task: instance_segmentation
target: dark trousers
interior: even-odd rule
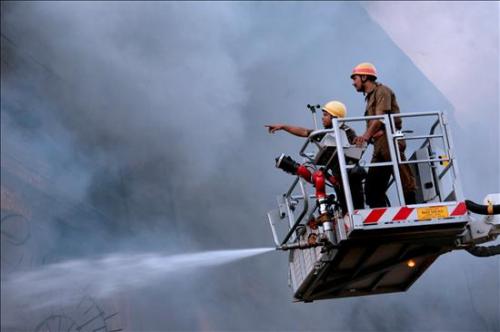
[[[384,166],[382,167],[370,167],[365,183],[365,189],[366,203],[370,208],[381,207],[385,207],[389,206],[386,192],[391,177],[393,168],[390,166]],[[399,164],[399,170],[406,204],[416,204],[416,188],[415,179],[408,164]],[[372,160],[372,163],[391,161],[391,160],[386,134],[374,140],[374,152]],[[402,162],[406,160],[404,153],[406,146],[405,141],[399,141],[399,148]]]
[[[392,172],[392,167],[388,166],[382,167],[372,167],[369,169],[365,184],[365,191],[366,201],[367,205],[371,208],[380,207],[384,207],[388,206],[388,200],[386,196],[386,189],[388,186]]]
[[[354,169],[350,169],[348,173],[349,185],[351,192],[352,200],[353,204],[353,208],[359,210],[364,208],[364,200],[362,183],[363,177],[367,174],[365,174],[363,169],[361,167],[358,171],[355,167]],[[343,212],[347,214],[347,206],[345,197],[345,193],[342,185],[334,187],[336,192],[338,201]]]

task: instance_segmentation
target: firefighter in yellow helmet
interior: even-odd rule
[[[325,129],[329,129],[332,128],[332,118],[334,117],[341,118],[345,117],[347,111],[345,106],[343,103],[334,100],[327,103],[322,107],[322,122]],[[296,136],[303,137],[308,137],[313,130],[301,127],[283,124],[273,124],[271,125],[266,125],[270,133],[275,133],[276,131],[283,130],[288,132]],[[354,131],[346,126],[343,126],[347,129],[346,132],[348,138],[353,140],[355,136],[353,134],[355,135]]]
[[[352,83],[357,92],[361,92],[365,95],[366,107],[364,115],[368,116],[400,113],[399,107],[394,93],[389,87],[377,82],[377,71],[374,65],[370,63],[362,63],[354,67],[351,75]],[[385,167],[373,167],[369,169],[365,184],[365,190],[366,202],[371,208],[387,206],[386,192],[392,172],[392,167],[389,166]],[[374,148],[372,163],[381,162],[386,162],[391,160],[387,139],[385,126],[383,122],[378,120],[367,121],[367,128],[363,135],[355,138],[354,141],[358,146],[365,142],[372,143]],[[416,191],[415,179],[408,164],[401,164],[399,168],[406,204],[416,204],[415,189]],[[398,148],[399,148],[402,160],[406,160],[404,153],[406,146],[405,142],[400,139]],[[402,125],[401,118],[397,117],[395,120],[395,130],[402,130]]]
[[[362,187],[363,168],[357,168],[355,169],[349,169],[349,181],[354,209],[364,209],[364,203]],[[345,118],[347,111],[345,105],[341,102],[334,100],[326,103],[322,108],[322,122],[325,129],[331,129],[333,125],[332,120],[334,117],[339,118]],[[282,155],[276,159],[276,167],[280,168],[289,173],[300,176],[310,182],[312,174],[308,171],[304,165],[301,165],[288,156]],[[334,187],[342,209],[344,213],[347,212],[344,193],[341,183],[340,171],[337,165],[331,165],[329,171],[333,174],[326,177]],[[313,129],[284,124],[272,124],[264,126],[268,128],[269,133],[273,133],[282,130],[299,137],[308,137],[313,131]],[[353,144],[357,134],[349,126],[342,124],[339,128],[344,131],[350,143]]]

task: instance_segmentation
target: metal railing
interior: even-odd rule
[[[306,214],[309,208],[308,200],[304,185],[302,180],[298,176],[284,197],[285,202],[287,210],[287,214],[289,218],[290,226],[291,226],[288,232],[285,237],[281,243],[281,245],[286,244],[291,237]],[[292,199],[291,195],[293,191],[297,184],[298,182],[303,196],[296,198],[302,200],[303,200],[303,207],[302,211],[295,221],[292,224],[293,217],[294,215],[291,208],[290,203],[290,199]]]
[[[399,165],[406,164],[436,163],[449,162],[439,174],[433,171],[433,175],[440,201],[444,202],[447,196],[454,194],[457,199],[462,199],[462,193],[458,175],[458,170],[453,152],[453,148],[446,121],[442,112],[432,112],[383,115],[337,119],[332,118],[332,129],[316,130],[311,133],[298,153],[307,160],[314,169],[314,158],[311,154],[306,152],[311,143],[320,148],[318,137],[327,134],[333,134],[337,148],[330,159],[336,158],[338,162],[347,210],[348,221],[352,228],[354,209],[347,170],[357,166],[368,167],[392,167],[393,177],[389,185],[395,184],[399,206],[406,205],[399,169]],[[378,120],[383,121],[385,128],[385,138],[388,144],[391,160],[384,162],[372,162],[354,165],[347,165],[343,147],[348,147],[347,143],[342,141],[339,129],[343,123]],[[290,228],[283,240],[279,241],[271,219],[270,222],[276,244],[286,244],[290,239],[297,240],[292,237],[300,224],[309,211],[309,198],[315,197],[307,195],[304,181],[297,176],[283,197]],[[432,139],[441,139],[444,149],[445,158],[438,158],[433,154],[430,158],[419,160],[403,160],[399,148],[399,141],[412,140],[425,140],[421,147],[428,145],[432,153]],[[392,128],[396,128],[395,119],[400,118],[431,117],[436,115],[437,119],[432,125],[429,134],[408,135]],[[452,181],[453,191],[444,198],[441,185],[441,179],[452,169]],[[300,201],[303,201],[303,206],[298,218],[294,217],[294,209]],[[292,194],[299,184],[301,194]],[[440,133],[436,133],[436,129],[440,129]]]
[[[391,122],[392,128],[395,128],[395,119],[400,118],[436,116],[437,120],[432,124],[429,134],[425,135],[397,136],[395,139],[395,145],[397,145],[400,140],[414,140],[425,139],[424,143],[420,146],[423,148],[427,145],[432,158],[426,159],[412,160],[402,161],[399,149],[396,149],[397,155],[397,160],[399,164],[412,164],[431,163],[429,164],[448,162],[448,164],[439,174],[435,174],[433,169],[434,179],[438,190],[438,194],[440,201],[444,201],[448,195],[443,197],[441,179],[452,169],[452,184],[455,197],[462,198],[462,192],[460,184],[458,180],[458,167],[455,158],[453,148],[451,144],[451,138],[448,133],[446,117],[443,113],[444,112],[434,111],[432,112],[397,114],[391,115]],[[440,138],[444,149],[444,155],[447,157],[435,157],[432,147],[431,140],[436,138]],[[440,129],[441,134],[435,134],[436,128]]]

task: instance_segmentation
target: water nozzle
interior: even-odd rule
[[[291,175],[296,175],[297,171],[297,170],[300,165],[290,157],[285,155],[286,154],[281,154],[279,157],[275,158],[276,162],[276,167],[281,169],[288,173],[293,174]]]
[[[285,251],[295,249],[307,249],[315,247],[321,246],[324,244],[320,242],[313,243],[309,243],[308,241],[301,240],[301,241],[293,243],[287,244],[283,244],[277,247],[276,246],[276,250],[281,250]]]

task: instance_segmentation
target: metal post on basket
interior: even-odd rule
[[[307,108],[311,111],[313,117],[313,121],[315,130],[318,130],[318,127],[316,115],[316,110],[320,109],[321,106],[319,104],[315,105],[307,104]]]

